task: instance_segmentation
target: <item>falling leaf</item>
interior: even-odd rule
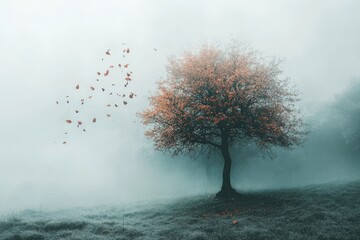
[[[97,72],[97,75],[101,75],[101,73],[99,72]]]
[[[124,67],[127,68],[128,68],[129,64],[125,64]]]
[[[111,117],[111,115],[109,114],[107,114],[107,117]]]
[[[130,51],[130,49],[128,47],[126,50],[126,53],[129,53]]]
[[[56,104],[59,104],[58,100],[57,102],[56,100]]]
[[[132,93],[128,96],[132,99],[134,97],[134,93]]]
[[[103,93],[105,90],[103,87],[102,89]]]
[[[87,130],[83,129],[84,132],[87,132],[85,131]]]
[[[127,76],[130,77],[132,75],[129,73],[127,73]]]
[[[116,105],[115,103],[115,107],[118,107],[117,103]]]
[[[104,72],[104,76],[107,76],[109,74],[109,70],[106,70],[105,74]]]
[[[111,107],[110,103],[109,105],[108,103],[107,107]]]
[[[112,65],[108,68],[114,68],[114,66]]]
[[[76,85],[76,89],[79,89],[79,85],[80,84]]]
[[[96,89],[94,87],[90,87],[90,89],[94,91]]]
[[[237,220],[233,220],[232,223],[234,225],[238,224],[238,221]]]
[[[121,64],[118,64],[119,67],[121,67]]]
[[[95,123],[96,122],[96,118],[93,118],[92,122]]]
[[[77,110],[74,111],[77,113],[79,113],[79,111]]]
[[[66,120],[67,123],[72,123],[72,120]]]
[[[125,101],[122,102],[124,103],[122,104],[127,105],[127,102]]]
[[[110,54],[110,50],[109,48],[106,52],[106,55],[112,55]]]
[[[90,99],[93,97],[91,96],[87,97]]]
[[[131,78],[130,77],[126,77],[125,80],[130,81],[131,81]]]
[[[154,51],[157,51],[156,47],[155,49],[154,47]]]
[[[69,103],[69,101],[66,102]]]
[[[66,144],[66,141],[64,141],[63,144]]]

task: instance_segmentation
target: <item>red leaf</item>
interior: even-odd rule
[[[92,122],[95,123],[96,122],[96,118],[93,118]]]
[[[66,120],[66,122],[70,124],[71,123],[73,122],[70,120]]]

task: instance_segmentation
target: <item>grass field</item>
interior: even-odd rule
[[[23,239],[31,240],[52,239],[168,239],[172,240],[181,239],[255,239],[302,239],[360,239],[360,181],[346,184],[328,184],[289,189],[245,193],[241,199],[225,200],[215,199],[214,195],[153,202],[134,203],[120,206],[108,206],[93,208],[81,208],[53,211],[40,211],[28,210],[1,216],[0,221],[0,240],[12,240]]]

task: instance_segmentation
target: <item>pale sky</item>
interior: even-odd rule
[[[169,56],[177,56],[185,50],[195,50],[203,43],[225,44],[233,39],[248,43],[267,57],[275,56],[284,60],[282,67],[285,73],[302,93],[304,109],[309,111],[319,104],[330,99],[344,88],[356,77],[360,75],[360,2],[356,0],[311,0],[287,1],[283,0],[269,1],[254,0],[242,1],[230,0],[214,1],[208,0],[190,1],[178,0],[168,1],[162,0],[82,1],[53,1],[1,0],[0,5],[0,135],[0,210],[45,206],[70,206],[85,203],[98,204],[145,197],[149,192],[156,196],[163,192],[185,194],[186,189],[172,189],[171,183],[190,183],[189,177],[193,172],[184,173],[186,166],[179,162],[176,168],[165,173],[149,157],[153,145],[143,137],[143,128],[135,114],[146,106],[148,96],[155,90],[155,81],[166,77],[165,67]],[[124,41],[131,50],[129,59],[134,75],[128,90],[136,92],[138,97],[113,115],[114,121],[101,120],[85,134],[64,124],[64,119],[70,116],[69,107],[55,105],[55,101],[64,99],[66,95],[75,95],[74,86],[79,83],[85,85],[94,80],[96,72],[104,66],[100,60],[106,50],[110,48],[115,56],[122,51]],[[67,146],[62,145],[65,130],[70,132]],[[90,110],[96,115],[104,114],[104,110],[94,107]],[[97,101],[106,102],[98,95]]]

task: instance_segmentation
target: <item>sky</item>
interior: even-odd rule
[[[193,167],[197,164],[187,158],[180,157],[175,161],[168,155],[152,151],[152,142],[143,137],[144,129],[136,115],[148,105],[148,97],[154,92],[157,80],[166,78],[167,59],[171,56],[178,56],[185,51],[195,51],[203,44],[225,44],[233,40],[244,42],[260,52],[264,57],[275,57],[283,60],[281,67],[302,94],[301,108],[305,114],[314,114],[317,108],[344,90],[360,73],[360,2],[356,0],[333,0],[271,1],[259,0],[245,1],[225,0],[221,1],[203,0],[194,1],[182,0],[167,1],[163,0],[80,1],[1,0],[0,5],[0,147],[0,212],[10,209],[64,207],[114,203],[165,196],[180,196],[201,192],[204,188],[205,169]],[[101,118],[84,133],[63,123],[71,114],[71,107],[63,104],[56,105],[55,101],[64,101],[65,96],[80,98],[74,88],[75,84],[86,85],[96,79],[96,72],[104,68],[104,64],[114,63],[124,47],[121,42],[131,49],[128,59],[132,67],[133,79],[127,90],[135,92],[138,96],[127,105],[114,112],[111,119]],[[88,117],[104,115],[104,108],[91,104]],[[107,49],[111,49],[113,55],[101,62]],[[95,94],[96,101],[105,104],[106,100]],[[66,145],[61,144],[65,139],[64,132],[69,132]],[[191,176],[198,176],[195,181]]]

